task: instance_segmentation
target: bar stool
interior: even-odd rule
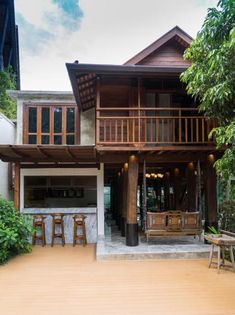
[[[33,218],[33,226],[35,230],[34,231],[32,238],[32,244],[34,245],[36,244],[36,240],[40,240],[43,247],[46,245],[45,230],[45,224],[44,219],[46,218],[42,215],[34,215]],[[40,230],[40,234],[38,236],[37,232],[38,228]]]
[[[52,214],[52,234],[51,247],[55,246],[54,245],[54,242],[55,238],[61,238],[62,244],[63,247],[65,245],[64,228],[64,219],[63,221],[64,214],[57,213],[53,213],[55,214]],[[60,228],[60,232],[56,231],[56,228]]]
[[[73,246],[75,246],[77,240],[81,240],[83,241],[83,245],[84,247],[87,243],[86,232],[85,222],[86,216],[79,214],[73,216],[74,222],[74,231],[73,242]],[[82,233],[81,234],[77,234],[78,232],[78,228],[80,229]]]

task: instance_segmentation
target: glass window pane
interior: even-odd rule
[[[97,207],[97,181],[95,176],[90,177],[88,176],[82,176],[48,177],[34,176],[36,177],[25,177],[24,184],[24,208],[52,208],[85,207]]]
[[[29,120],[28,127],[28,132],[31,133],[37,132],[37,108],[31,107],[29,109],[28,122]]]
[[[73,133],[74,131],[75,115],[75,109],[73,108],[67,108],[67,117],[66,122],[67,120],[66,124],[67,126],[66,130],[67,128],[67,133]]]
[[[146,107],[155,107],[156,105],[156,94],[154,93],[146,93]]]
[[[67,135],[66,139],[66,143],[69,145],[73,145],[74,143],[74,135]]]
[[[41,138],[41,144],[49,144],[49,135],[42,135]]]
[[[37,136],[35,135],[29,135],[28,138],[28,143],[31,144],[36,144],[37,140]]]
[[[62,108],[55,108],[54,111],[54,133],[61,133],[62,131]]]
[[[58,135],[55,135],[54,138],[54,144],[62,144],[62,136]]]
[[[41,132],[45,133],[49,132],[50,128],[50,113],[49,108],[42,108],[41,117]]]

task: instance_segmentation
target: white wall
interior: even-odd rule
[[[95,109],[93,108],[91,109],[81,113],[80,121],[81,125],[80,127],[81,137],[80,139],[81,145],[91,145],[95,144],[95,124],[96,126],[95,119]]]
[[[0,114],[0,144],[14,144],[15,142],[15,124],[6,117],[1,113]],[[0,161],[0,195],[5,198],[12,201],[13,195],[11,191],[9,191],[8,182],[8,163]]]
[[[21,169],[20,172],[20,209],[22,210],[24,207],[24,176],[97,176],[97,224],[98,236],[104,236],[104,167],[102,162],[100,165],[100,169],[94,168],[60,168],[56,169],[56,168],[51,169],[47,168],[43,169]]]

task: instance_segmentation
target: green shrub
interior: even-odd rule
[[[0,198],[0,264],[2,264],[12,257],[18,254],[30,252],[32,248],[29,242],[33,231],[31,220],[29,217],[22,215],[19,211],[15,209],[13,203],[2,198]]]
[[[219,207],[219,218],[221,226],[221,229],[235,233],[235,201],[231,200],[232,201],[226,201],[222,203]]]

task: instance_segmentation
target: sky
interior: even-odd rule
[[[16,21],[19,29],[19,34],[21,81],[21,90],[72,91],[65,63],[77,60],[81,63],[114,64],[122,64],[172,28],[177,25],[194,38],[203,24],[208,8],[216,6],[218,0],[107,0],[15,0]]]

